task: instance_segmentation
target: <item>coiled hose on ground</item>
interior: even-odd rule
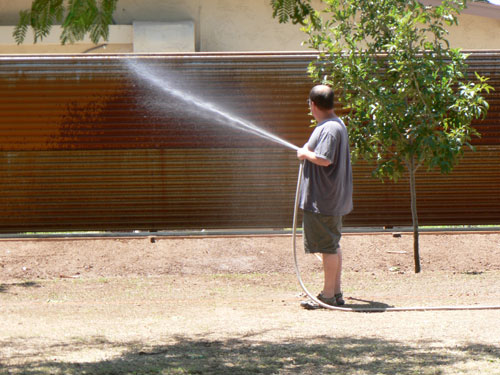
[[[302,178],[303,168],[303,162],[301,162],[299,168],[297,186],[296,190],[294,211],[293,215],[292,236],[292,244],[295,269],[297,278],[301,287],[306,295],[315,303],[319,306],[327,309],[348,312],[392,312],[415,311],[462,310],[493,310],[500,309],[500,305],[486,306],[477,305],[465,306],[428,306],[406,307],[357,307],[353,308],[347,307],[332,306],[324,303],[311,294],[306,287],[302,279],[299,268],[297,256],[296,236],[297,226],[297,219],[299,200],[299,196]]]

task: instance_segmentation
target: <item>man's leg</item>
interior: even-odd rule
[[[323,254],[324,281],[324,287],[322,293],[323,296],[327,298],[331,298],[335,295],[341,292],[341,283],[342,261],[342,253],[340,247],[336,254]]]
[[[335,277],[336,281],[335,288],[335,293],[336,295],[342,292],[341,284],[342,268],[342,253],[341,248],[338,248],[337,251],[338,259],[338,263],[337,272]]]

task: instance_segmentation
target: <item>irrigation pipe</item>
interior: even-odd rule
[[[500,309],[500,305],[486,306],[477,305],[465,306],[428,306],[406,307],[371,307],[367,308],[359,307],[354,308],[334,306],[326,304],[319,300],[308,291],[302,279],[298,264],[296,240],[297,218],[301,183],[303,170],[303,162],[301,162],[299,168],[293,217],[292,234],[292,242],[294,262],[296,274],[299,283],[305,294],[314,302],[320,306],[327,309],[348,312],[395,312],[422,311],[473,310],[496,310]]]

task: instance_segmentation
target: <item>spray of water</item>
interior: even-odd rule
[[[298,150],[298,147],[265,130],[250,122],[238,117],[219,107],[213,104],[184,91],[174,87],[170,81],[163,76],[159,74],[145,64],[139,61],[129,60],[127,63],[130,70],[140,79],[145,80],[153,86],[167,94],[177,98],[187,103],[195,106],[204,111],[213,115],[219,123],[260,137],[266,139],[294,150]]]

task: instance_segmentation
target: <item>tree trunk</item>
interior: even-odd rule
[[[419,240],[418,217],[417,212],[416,189],[416,180],[415,176],[416,170],[414,157],[410,161],[409,169],[410,181],[411,203],[411,208],[413,227],[414,253],[415,273],[419,273],[421,271],[419,249]]]

